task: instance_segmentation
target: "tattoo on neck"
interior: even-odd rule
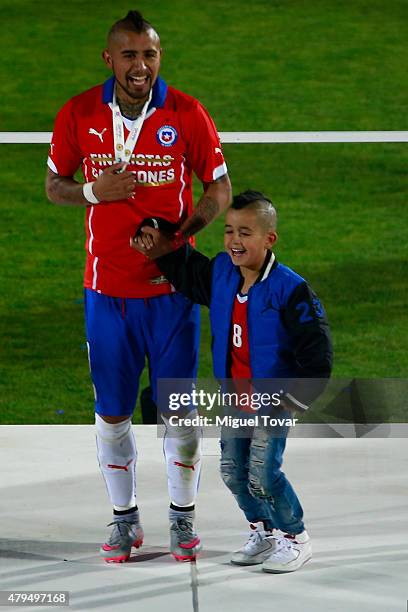
[[[140,114],[144,106],[144,102],[140,103],[138,102],[134,103],[130,103],[122,100],[118,95],[117,97],[117,101],[122,114],[124,116],[129,119],[135,120]]]
[[[183,229],[183,235],[187,238],[195,234],[209,224],[220,212],[220,207],[218,202],[209,196],[204,194],[198,203],[193,213]]]

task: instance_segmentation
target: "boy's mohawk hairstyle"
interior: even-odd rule
[[[260,192],[252,190],[247,190],[234,196],[232,201],[231,208],[238,210],[244,208],[250,204],[254,202],[264,202],[273,205],[270,199]]]

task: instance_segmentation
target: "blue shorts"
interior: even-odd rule
[[[113,298],[85,288],[85,318],[91,375],[95,393],[95,411],[102,416],[124,416],[133,414],[138,393],[139,379],[147,358],[149,363],[150,377],[154,402],[157,397],[157,378],[195,378],[197,374],[199,343],[199,306],[178,293],[149,298]]]

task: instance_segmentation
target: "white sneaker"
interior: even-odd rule
[[[254,524],[250,524],[251,533],[249,538],[245,545],[239,550],[234,552],[231,558],[231,563],[244,566],[260,564],[272,554],[276,546],[276,542],[273,536],[273,531],[266,531],[263,522],[259,522]]]
[[[271,573],[283,573],[295,571],[312,558],[312,552],[311,541],[305,529],[302,533],[295,535],[282,534],[274,536],[276,547],[274,551],[263,564],[262,570]]]

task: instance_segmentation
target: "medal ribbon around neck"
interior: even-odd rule
[[[129,163],[138,139],[146,116],[148,106],[152,97],[152,88],[149,93],[149,96],[145,103],[139,116],[135,121],[133,127],[129,133],[126,142],[124,142],[124,132],[122,116],[116,97],[116,92],[114,89],[112,104],[113,130],[114,137],[115,163],[125,162],[125,165],[121,171],[123,172]]]

